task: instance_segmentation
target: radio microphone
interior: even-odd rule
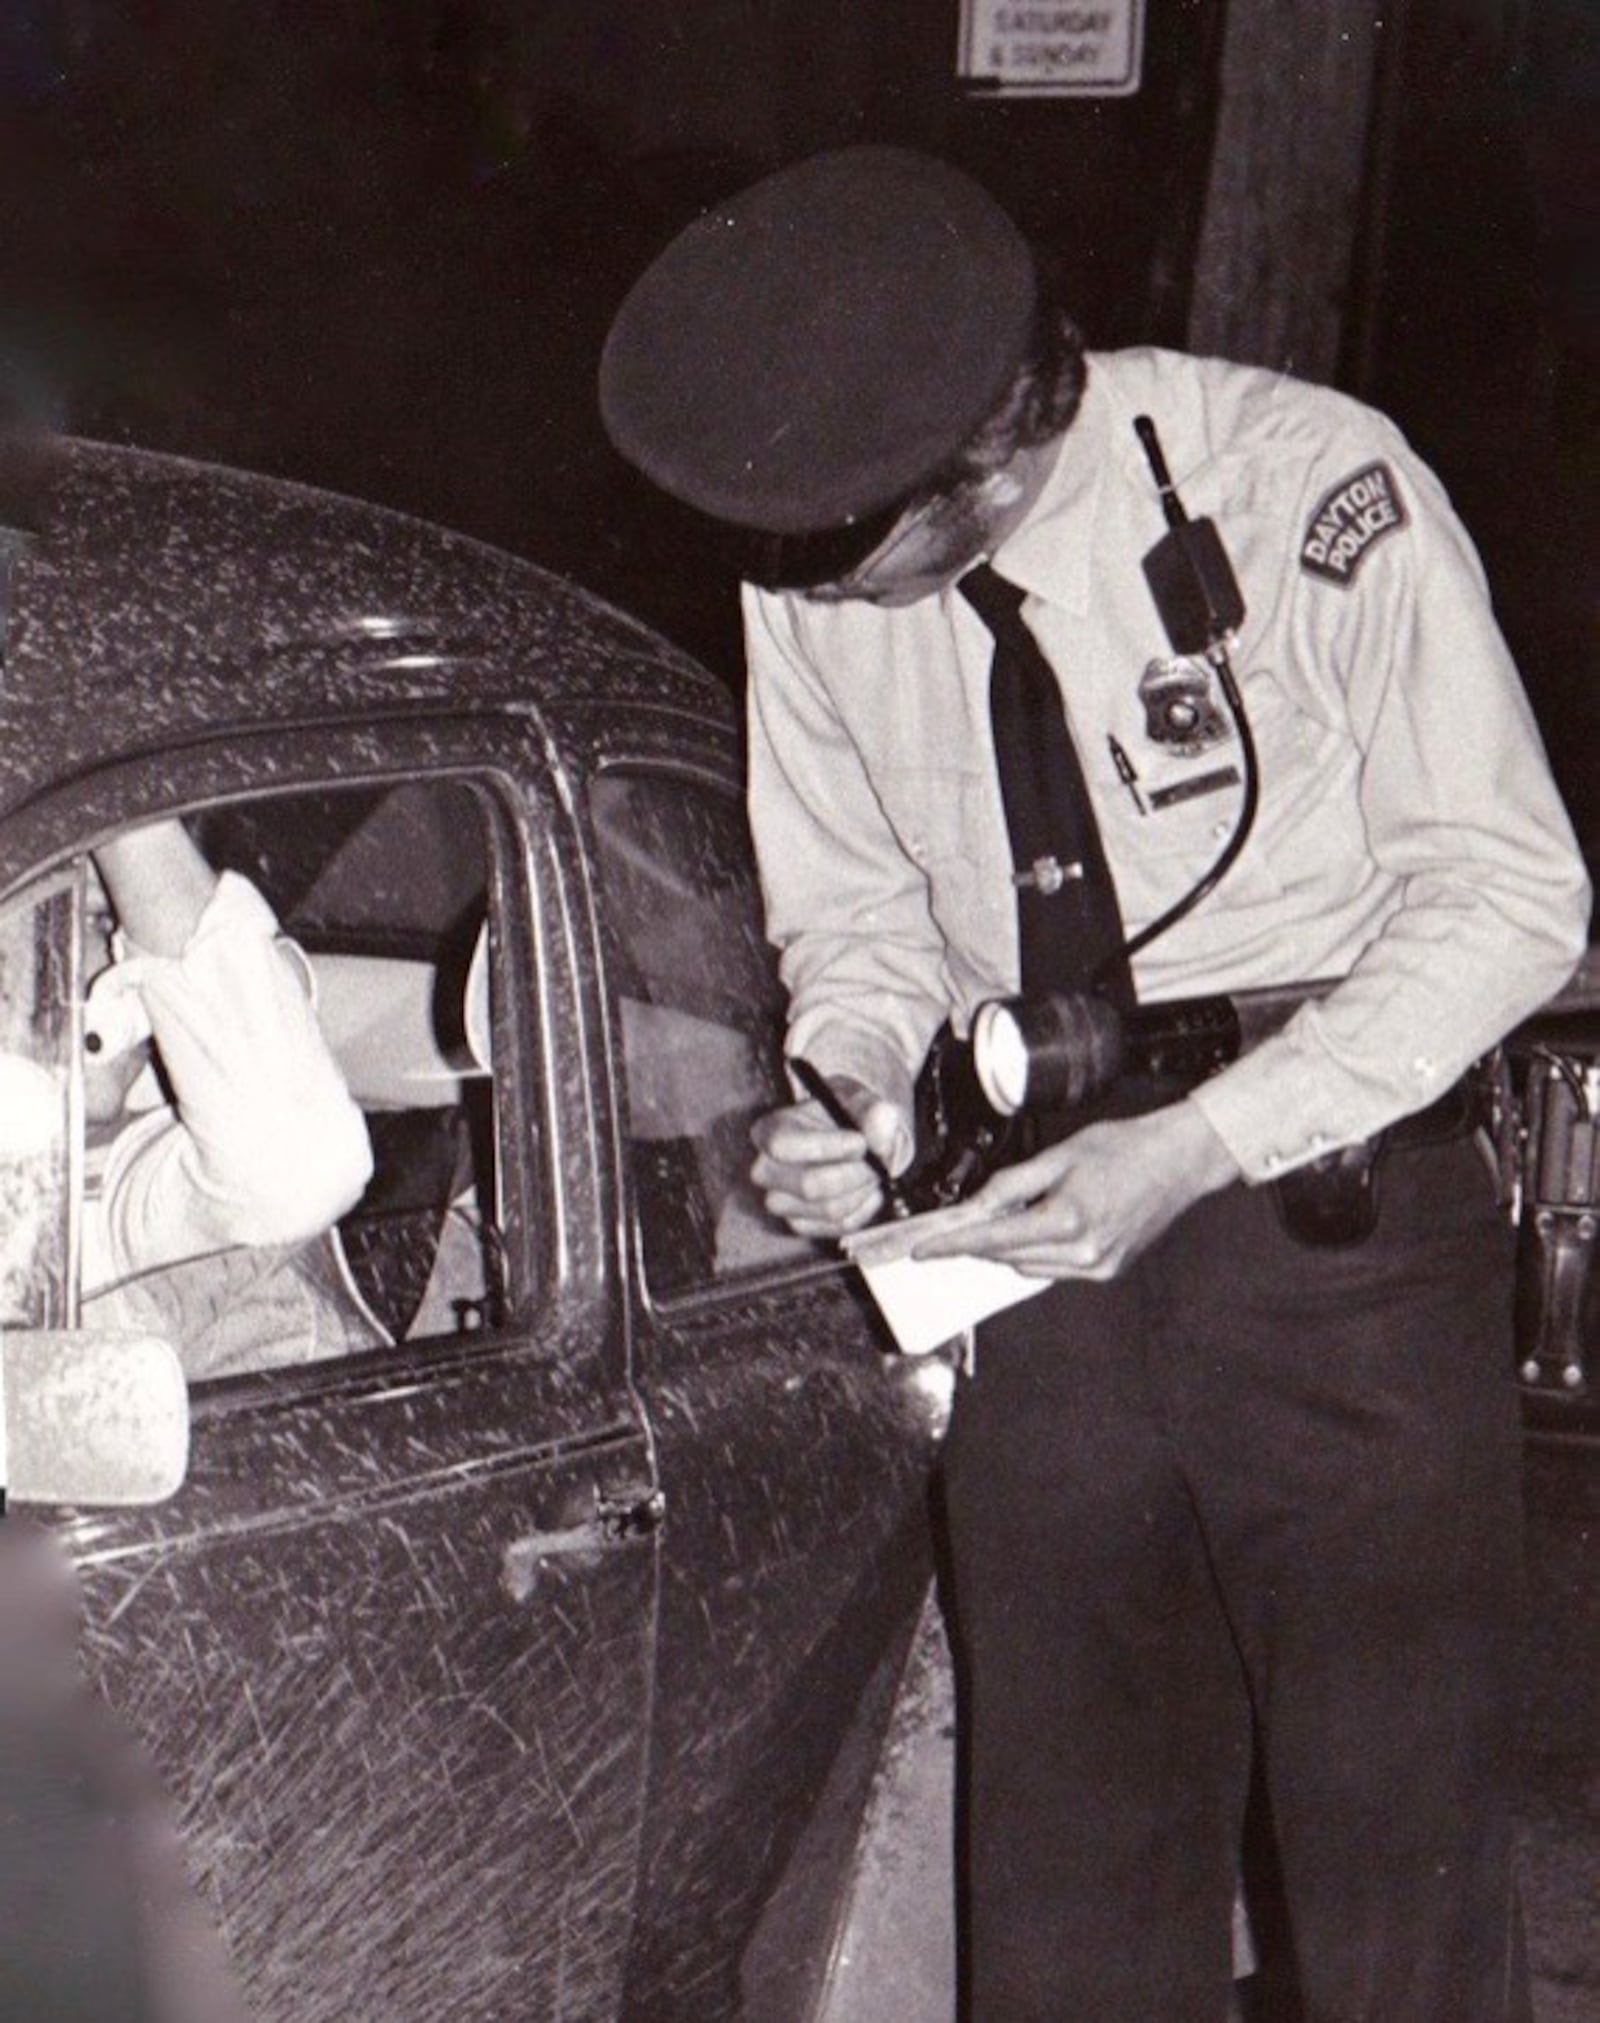
[[[1212,865],[1186,893],[1122,944],[1121,957],[1129,960],[1187,916],[1215,888],[1237,860],[1253,828],[1259,800],[1260,779],[1255,744],[1242,697],[1229,663],[1228,642],[1244,621],[1246,609],[1241,589],[1214,522],[1207,518],[1191,522],[1179,498],[1150,415],[1138,415],[1133,423],[1156,483],[1169,531],[1142,557],[1142,567],[1158,613],[1176,656],[1202,656],[1214,671],[1237,730],[1244,767],[1243,792],[1235,830]]]
[[[1208,654],[1243,624],[1246,608],[1238,581],[1214,521],[1208,518],[1190,520],[1179,498],[1150,416],[1137,416],[1133,423],[1150,464],[1169,530],[1143,558],[1142,565],[1153,598],[1174,652],[1180,655]]]

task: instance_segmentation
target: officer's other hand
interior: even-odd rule
[[[756,1122],[751,1134],[758,1153],[751,1172],[755,1185],[762,1190],[768,1211],[802,1236],[832,1237],[869,1223],[882,1206],[882,1188],[865,1157],[869,1147],[893,1174],[909,1163],[911,1148],[908,1131],[896,1107],[850,1077],[832,1075],[830,1084],[858,1125],[854,1131],[844,1130],[829,1118],[820,1103],[812,1099],[768,1113]]]
[[[1033,1276],[1110,1280],[1170,1227],[1190,1205],[1238,1177],[1237,1165],[1196,1104],[1184,1101],[1143,1117],[1089,1126],[1067,1141],[994,1176],[972,1200],[990,1211],[988,1217],[917,1246],[915,1256],[973,1255],[994,1258]]]

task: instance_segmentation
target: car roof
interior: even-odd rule
[[[0,815],[99,761],[244,726],[358,718],[418,704],[543,708],[573,701],[654,702],[731,723],[731,697],[699,664],[644,626],[563,578],[475,540],[386,509],[281,480],[127,447],[61,438],[33,447],[30,468],[42,468],[24,534],[0,541],[13,558],[0,711]]]

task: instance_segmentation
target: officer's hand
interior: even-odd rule
[[[1068,1141],[994,1176],[972,1200],[990,1215],[917,1247],[915,1256],[978,1255],[1003,1261],[1028,1274],[1110,1280],[1161,1235],[1193,1203],[1238,1177],[1237,1165],[1196,1104],[1184,1101],[1143,1117],[1089,1126]]]
[[[911,1154],[910,1136],[897,1108],[850,1077],[832,1076],[829,1082],[859,1125],[857,1131],[845,1131],[832,1122],[814,1099],[768,1113],[754,1125],[751,1136],[759,1152],[751,1176],[763,1193],[768,1211],[801,1235],[827,1237],[868,1224],[882,1205],[882,1189],[864,1157],[869,1146],[893,1173],[904,1168]]]

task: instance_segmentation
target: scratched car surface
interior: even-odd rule
[[[191,1471],[179,1495],[155,1509],[55,1515],[83,1577],[86,1661],[98,1686],[150,1749],[179,1811],[190,1864],[253,2006],[270,2019],[788,2016],[814,2013],[878,1739],[927,1579],[924,1485],[941,1399],[926,1368],[887,1357],[848,1273],[766,1219],[747,1182],[749,1120],[780,1096],[779,1003],[744,832],[732,708],[709,676],[641,627],[537,568],[414,522],[276,483],[104,446],[62,445],[27,539],[13,539],[0,759],[0,1043],[76,1075],[84,856],[101,839],[178,813],[214,859],[254,877],[313,963],[324,1024],[369,1119],[377,1172],[325,1258],[369,1328],[338,1355],[263,1336],[191,1365]],[[67,1101],[59,1143],[8,1164],[0,1294],[8,1327],[91,1325],[74,1281],[81,1158]]]

